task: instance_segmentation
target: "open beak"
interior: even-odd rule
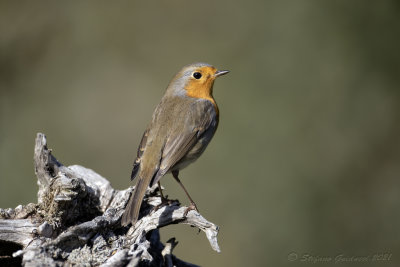
[[[216,77],[218,77],[226,74],[230,72],[227,70],[219,70],[213,75]]]

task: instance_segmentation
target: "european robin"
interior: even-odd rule
[[[186,213],[191,209],[197,209],[196,205],[179,179],[179,171],[197,159],[204,151],[217,129],[219,118],[219,112],[216,102],[213,97],[213,85],[216,78],[229,72],[225,70],[218,70],[214,67],[205,63],[196,63],[186,66],[178,72],[169,84],[160,102],[153,113],[152,119],[144,133],[137,152],[137,157],[133,165],[131,180],[137,179],[133,194],[130,198],[121,221],[122,226],[136,223],[143,198],[147,187],[158,184],[163,199],[160,180],[165,174],[170,172],[186,193],[191,203]]]

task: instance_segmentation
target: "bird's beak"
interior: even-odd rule
[[[226,74],[230,72],[227,70],[219,70],[213,75],[216,77],[218,77]]]

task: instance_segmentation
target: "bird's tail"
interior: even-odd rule
[[[139,178],[135,187],[133,195],[131,195],[121,220],[121,224],[122,226],[126,226],[130,224],[134,225],[138,219],[140,209],[142,201],[149,183],[142,177],[137,177]]]

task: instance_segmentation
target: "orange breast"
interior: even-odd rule
[[[190,81],[185,88],[186,90],[186,95],[190,97],[204,99],[211,101],[215,109],[217,116],[219,113],[218,107],[212,95],[212,92],[214,80],[213,79],[209,79],[203,83],[199,83],[198,81],[194,80],[195,81]]]

